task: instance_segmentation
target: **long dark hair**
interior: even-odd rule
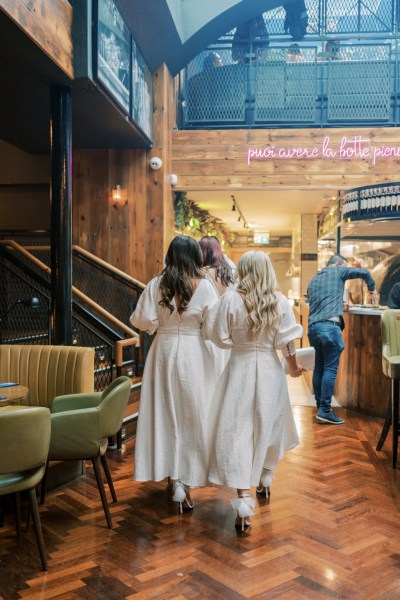
[[[204,278],[204,272],[202,268],[202,254],[198,242],[189,236],[181,235],[173,239],[168,249],[165,260],[165,267],[161,274],[160,288],[161,296],[160,305],[169,308],[170,312],[173,313],[174,307],[171,302],[175,295],[178,295],[180,299],[178,313],[181,314],[186,310],[194,292],[192,285],[191,279],[195,278],[198,279]]]
[[[218,239],[214,236],[206,236],[201,238],[199,242],[203,257],[203,267],[211,267],[216,269],[216,278],[220,280],[223,285],[227,286],[233,282],[232,271],[224,256]]]

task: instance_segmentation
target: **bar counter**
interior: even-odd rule
[[[343,332],[343,339],[345,347],[340,359],[339,368],[336,382],[335,395],[338,402],[343,407],[365,414],[377,417],[385,418],[390,388],[390,380],[382,374],[382,344],[380,319],[384,308],[365,307],[352,307],[344,314],[345,328]],[[304,330],[302,346],[309,346],[308,338],[306,334],[308,321],[308,304],[301,300],[300,307],[301,320]],[[306,377],[308,385],[312,390],[311,374]]]

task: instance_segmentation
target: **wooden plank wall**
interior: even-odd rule
[[[171,172],[171,132],[175,123],[174,84],[165,66],[161,66],[154,75],[155,103],[154,143],[151,152],[139,149],[111,150],[74,150],[73,157],[73,242],[139,280],[145,283],[162,269],[165,252],[174,234],[173,192],[169,179]],[[115,207],[111,197],[111,188],[118,184],[124,188],[126,203]],[[159,171],[150,170],[149,163],[151,156],[159,156],[164,164]]]
[[[73,242],[141,281],[146,281],[146,243],[147,239],[146,224],[146,153],[142,150],[75,150],[73,156]],[[111,196],[111,188],[117,184],[123,186],[127,202],[114,206]]]
[[[71,4],[66,0],[21,0],[0,0],[0,9],[12,19],[26,34],[38,46],[71,78],[74,78],[73,60],[72,27],[73,10]]]
[[[155,171],[147,166],[147,193],[148,197],[147,206],[147,281],[162,270],[164,257],[169,244],[174,234],[174,227],[173,195],[169,177],[172,172],[171,167],[171,132],[175,124],[175,110],[176,102],[174,98],[174,88],[173,81],[165,65],[162,65],[155,73],[153,77],[154,93],[154,126],[153,147],[149,154],[148,159],[156,156],[161,158],[163,165],[161,169]]]
[[[220,189],[239,190],[286,189],[330,189],[335,188],[339,190],[365,185],[397,181],[399,177],[399,158],[378,158],[376,164],[369,158],[354,157],[350,159],[324,158],[303,159],[299,158],[283,159],[255,160],[248,164],[248,148],[281,148],[292,147],[321,149],[324,138],[329,136],[329,147],[338,150],[343,136],[349,140],[357,136],[368,139],[370,149],[386,146],[400,146],[400,133],[398,128],[378,128],[239,130],[174,131],[172,138],[172,169],[178,176],[177,190],[215,190]]]

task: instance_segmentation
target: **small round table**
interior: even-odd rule
[[[29,397],[29,389],[22,385],[13,385],[15,386],[0,387],[0,406],[11,405],[25,404]]]

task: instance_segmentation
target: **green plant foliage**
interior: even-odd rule
[[[176,232],[182,234],[189,235],[199,240],[203,236],[211,235],[217,237],[222,245],[226,248],[230,247],[235,239],[235,234],[228,229],[223,221],[213,216],[206,210],[202,209],[194,202],[188,198],[186,192],[175,192],[174,204]]]

